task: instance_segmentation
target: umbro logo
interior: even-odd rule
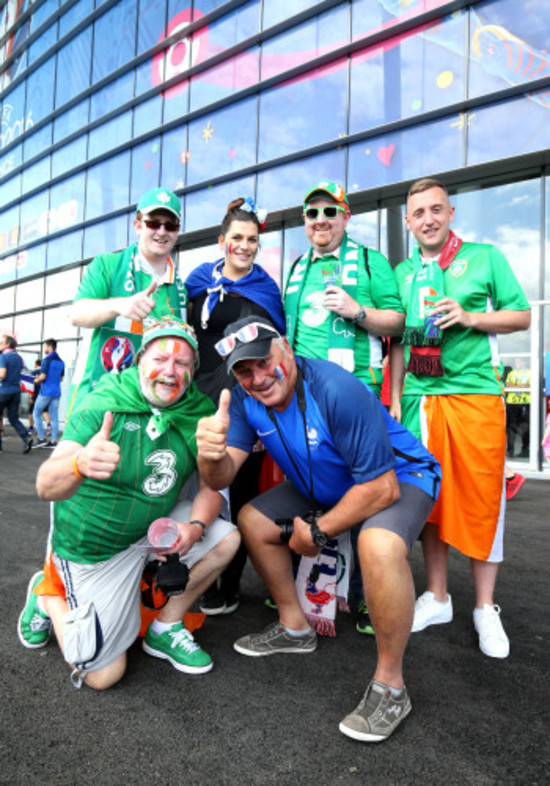
[[[129,421],[125,423],[123,428],[129,431],[135,431],[140,429],[140,425],[137,423],[130,421]]]

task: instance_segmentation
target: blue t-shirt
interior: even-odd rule
[[[23,363],[22,359],[18,353],[14,351],[4,350],[0,355],[0,368],[6,368],[6,375],[0,382],[0,393],[9,394],[20,392],[21,386],[21,372],[23,367]]]
[[[303,373],[305,404],[305,421],[299,409],[297,391],[288,407],[282,412],[272,412],[276,422],[271,419],[266,406],[249,396],[239,384],[232,390],[228,445],[250,452],[259,437],[274,460],[302,494],[310,498],[310,465],[313,479],[313,495],[316,501],[326,507],[333,507],[352,486],[371,481],[393,468],[399,481],[416,485],[435,499],[439,491],[440,477],[440,464],[411,433],[389,415],[368,385],[330,361],[300,358],[296,360]],[[309,455],[306,443],[305,428],[309,445]]]
[[[59,356],[56,351],[51,352],[42,360],[40,372],[46,374],[46,377],[41,384],[40,394],[44,396],[53,397],[61,397],[61,380],[64,374],[65,365]]]

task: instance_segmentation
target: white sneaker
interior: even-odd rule
[[[451,596],[447,594],[447,600],[443,602],[436,601],[434,594],[430,591],[426,591],[417,599],[415,605],[413,622],[411,632],[418,632],[423,630],[430,625],[442,624],[451,622],[453,617],[453,609]]]
[[[503,628],[500,616],[501,610],[498,605],[493,605],[485,604],[482,609],[474,608],[473,617],[474,626],[479,636],[479,644],[481,651],[489,657],[500,658],[506,658],[509,654],[510,647],[508,638]]]

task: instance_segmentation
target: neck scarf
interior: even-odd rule
[[[418,246],[414,249],[411,259],[413,267],[413,276],[410,300],[402,343],[410,346],[410,356],[407,370],[416,375],[429,376],[443,376],[444,370],[441,360],[441,345],[445,336],[434,322],[443,315],[432,312],[440,299],[445,296],[444,273],[454,259],[462,244],[461,240],[451,231],[438,259],[422,260]]]
[[[280,292],[273,278],[255,263],[246,275],[235,281],[223,275],[222,269],[225,262],[223,258],[215,262],[201,265],[190,273],[185,283],[189,299],[193,300],[205,292],[209,295],[205,300],[201,314],[202,329],[206,329],[211,314],[219,301],[223,301],[225,294],[234,293],[246,298],[261,306],[268,312],[277,329],[282,334],[286,333]]]
[[[112,296],[120,296],[121,293],[126,293],[128,297],[149,287],[151,277],[143,271],[137,258],[139,251],[138,243],[134,243],[121,252],[119,262],[115,267],[111,281],[110,290]],[[176,286],[170,286],[167,292],[162,289],[162,285],[156,289],[152,296],[157,302],[149,317],[159,319],[164,315],[170,313],[179,318],[186,318],[187,297],[185,288],[176,272],[174,282]],[[129,331],[141,333],[141,329]],[[115,328],[120,327],[115,323]]]
[[[214,413],[216,408],[210,399],[198,391],[193,381],[180,401],[166,408],[154,408],[144,397],[140,389],[138,368],[135,366],[118,374],[108,374],[103,376],[93,391],[89,393],[79,407],[84,409],[120,412],[127,414],[138,413],[151,413],[151,420],[146,430],[151,438],[160,435],[173,428],[181,434],[193,456],[197,458],[196,429],[199,419]]]
[[[354,323],[334,312],[330,312],[330,322],[328,336],[328,358],[352,373],[355,367],[354,351],[356,331]],[[308,252],[295,264],[288,279],[285,294],[285,311],[287,319],[287,331],[289,342],[293,347],[296,331],[299,305],[308,270],[313,261],[322,264],[323,257],[312,260],[314,250],[310,248]],[[356,298],[358,278],[358,260],[363,258],[363,248],[344,233],[339,255],[341,267],[341,286],[352,298]],[[331,257],[335,255],[325,255]]]

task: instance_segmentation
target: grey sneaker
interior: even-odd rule
[[[299,637],[292,636],[287,633],[278,620],[267,626],[261,633],[249,634],[241,638],[234,643],[234,649],[241,654],[257,657],[270,655],[278,653],[310,653],[316,650],[317,644],[317,634],[312,630]]]
[[[412,704],[405,688],[399,698],[393,696],[388,686],[375,680],[372,680],[357,708],[342,721],[339,726],[340,731],[347,736],[363,742],[377,742],[382,741],[389,737],[397,727],[411,711]]]

